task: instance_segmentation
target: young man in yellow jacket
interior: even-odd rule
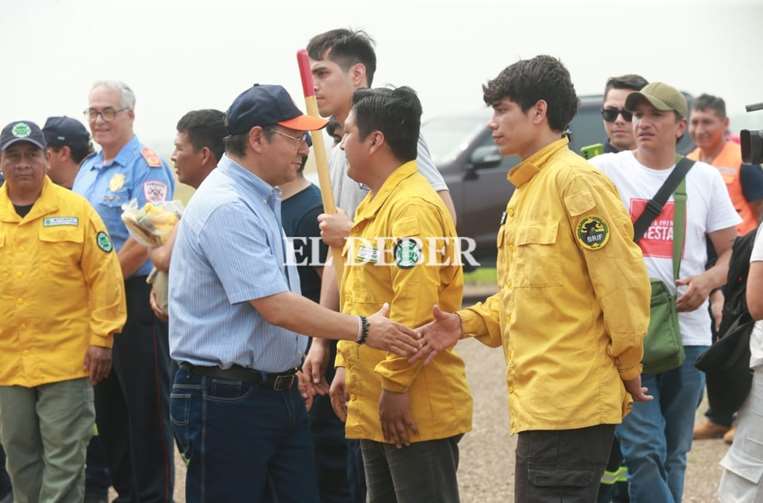
[[[449,211],[424,177],[417,172],[415,159],[420,126],[421,104],[411,88],[395,89],[368,89],[355,91],[352,109],[344,125],[343,147],[349,162],[348,176],[370,188],[370,192],[359,204],[344,252],[346,262],[340,288],[341,312],[357,315],[369,315],[388,303],[390,318],[409,327],[418,326],[431,320],[431,303],[438,303],[451,311],[461,306],[463,275],[458,259],[455,227]],[[459,501],[456,473],[458,464],[458,442],[463,434],[471,429],[472,402],[466,381],[463,361],[452,351],[442,352],[427,366],[355,343],[342,341],[338,348],[336,380],[342,381],[350,401],[334,397],[332,401],[340,418],[346,414],[346,436],[360,440],[366,474],[368,502],[416,503],[425,501],[448,503]]]
[[[111,369],[112,336],[122,329],[127,317],[122,275],[112,242],[100,217],[83,197],[55,184],[46,176],[45,139],[40,127],[29,121],[17,121],[6,126],[0,134],[0,148],[6,183],[0,190],[0,274],[6,279],[0,292],[0,397],[0,437],[7,454],[7,467],[11,478],[15,500],[19,502],[53,501],[80,502],[84,500],[86,447],[92,434],[95,416],[92,385],[107,377]]]
[[[640,250],[632,241],[633,229],[612,182],[570,150],[563,134],[576,112],[578,101],[568,71],[557,59],[544,55],[512,64],[484,87],[484,100],[495,112],[489,124],[494,140],[504,155],[518,155],[522,161],[507,174],[516,190],[508,204],[498,234],[498,293],[484,302],[449,315],[435,307],[435,322],[421,329],[426,341],[420,355],[452,345],[461,337],[476,337],[489,345],[503,345],[506,358],[512,433],[518,433],[515,480],[515,502],[573,501],[594,502],[601,477],[608,460],[615,429],[629,408],[632,399],[649,400],[640,384],[642,343],[649,321],[650,287]]]

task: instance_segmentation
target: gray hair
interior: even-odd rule
[[[116,91],[120,93],[120,106],[127,109],[134,110],[136,100],[135,95],[130,87],[125,82],[114,80],[101,80],[93,83],[91,87],[91,91],[97,88],[101,88],[101,87]]]

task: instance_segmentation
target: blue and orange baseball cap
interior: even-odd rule
[[[255,84],[237,97],[226,112],[226,123],[229,135],[235,135],[247,133],[250,129],[256,126],[264,127],[278,125],[300,131],[309,131],[318,130],[326,126],[328,121],[322,118],[305,115],[296,106],[285,88],[279,85],[265,85]]]

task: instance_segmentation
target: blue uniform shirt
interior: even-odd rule
[[[72,190],[82,195],[90,201],[106,225],[116,250],[119,251],[129,236],[128,230],[121,219],[122,205],[136,198],[140,208],[147,202],[160,202],[173,199],[175,183],[170,167],[152,151],[142,146],[137,137],[134,137],[123,147],[111,163],[104,164],[103,151],[85,159],[75,179]],[[153,265],[148,260],[137,270],[136,275],[148,275]]]
[[[308,338],[268,323],[248,301],[290,291],[299,294],[300,288],[292,250],[287,245],[281,222],[281,192],[229,158],[224,156],[217,167],[203,182],[192,198],[181,219],[173,250],[169,276],[170,352],[174,360],[195,365],[228,368],[237,365],[266,372],[281,372],[298,366],[306,349]]]

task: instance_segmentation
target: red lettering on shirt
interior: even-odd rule
[[[673,222],[675,207],[675,203],[669,200],[663,207],[661,212],[651,224],[638,244],[641,249],[644,256],[664,258],[672,258],[673,252]],[[648,201],[647,199],[632,198],[630,201],[630,215],[633,222],[635,222],[645,209]]]

